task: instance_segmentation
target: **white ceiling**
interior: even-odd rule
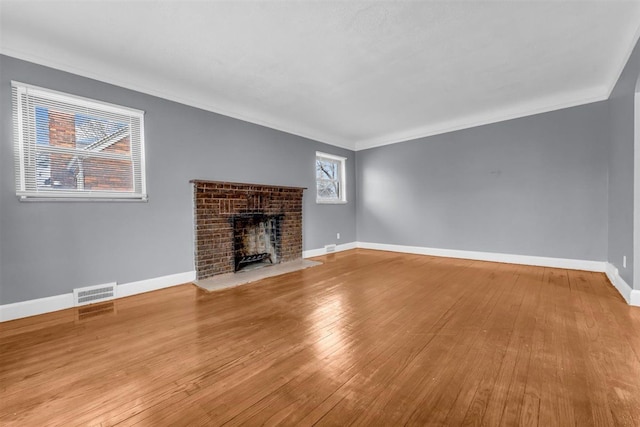
[[[351,149],[362,149],[590,102],[607,98],[637,39],[640,22],[640,1],[348,1],[325,2],[295,1],[266,2],[106,1],[4,1],[0,2],[0,53],[20,58]]]

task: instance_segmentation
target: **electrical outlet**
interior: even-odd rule
[[[623,261],[622,265],[623,263],[623,268],[626,268],[626,256],[627,255],[623,256]]]
[[[341,239],[340,238],[340,233],[337,233],[337,240]]]

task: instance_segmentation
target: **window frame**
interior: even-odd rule
[[[316,154],[315,161],[316,169],[318,159],[324,159],[336,162],[338,163],[339,171],[339,179],[337,180],[339,185],[339,193],[338,198],[323,198],[318,196],[318,186],[319,178],[315,174],[316,192],[316,204],[347,204],[347,194],[346,187],[347,183],[346,176],[346,157],[339,156],[317,151]]]
[[[22,201],[133,201],[144,202],[148,201],[146,181],[145,137],[144,126],[144,111],[36,86],[16,81],[11,81],[12,93],[14,155],[15,159],[16,195]],[[132,166],[132,178],[133,192],[126,191],[57,189],[47,190],[38,189],[37,185],[33,188],[28,188],[28,179],[25,164],[26,160],[26,151],[31,148],[27,144],[35,144],[35,136],[37,132],[37,125],[35,119],[29,119],[30,115],[35,114],[36,104],[24,106],[24,97],[29,101],[29,97],[39,97],[51,102],[60,102],[79,109],[83,108],[95,110],[107,114],[115,114],[128,117],[130,122],[137,121],[136,125],[139,129],[139,138],[129,137]],[[31,133],[30,137],[25,138],[25,132]],[[139,159],[137,154],[132,151],[139,151]],[[32,123],[25,123],[26,119]]]

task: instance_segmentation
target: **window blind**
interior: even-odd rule
[[[16,194],[23,199],[103,199],[146,200],[144,149],[144,112],[137,110],[57,92],[13,81],[12,86],[15,152]]]

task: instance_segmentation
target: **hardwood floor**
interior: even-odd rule
[[[603,274],[363,250],[354,250],[317,258],[326,264],[237,288],[208,294],[189,284],[131,297],[102,305],[68,310],[0,324],[0,424],[5,426],[86,425],[158,426],[163,425],[375,425],[640,426],[640,308],[627,306]]]

